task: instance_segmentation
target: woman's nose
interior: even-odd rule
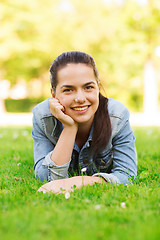
[[[84,103],[85,101],[85,96],[83,92],[81,91],[77,92],[77,93],[75,97],[75,102],[78,103]]]

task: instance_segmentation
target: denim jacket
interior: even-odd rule
[[[32,135],[34,142],[34,163],[35,177],[40,179],[42,181],[46,180],[49,181],[68,177],[85,170],[86,174],[92,176],[102,176],[107,182],[114,183],[122,183],[124,184],[129,183],[129,177],[136,177],[137,171],[137,166],[135,144],[134,145],[135,139],[129,121],[129,112],[123,104],[114,99],[109,98],[108,105],[108,110],[111,122],[112,132],[110,140],[107,146],[103,150],[99,152],[95,161],[90,150],[90,146],[92,141],[93,126],[92,126],[88,140],[80,150],[75,141],[71,158],[69,162],[61,166],[56,165],[51,159],[51,155],[54,148],[64,126],[51,114],[49,104],[49,99],[47,99],[33,108],[33,126]],[[63,148],[62,153],[63,155]]]

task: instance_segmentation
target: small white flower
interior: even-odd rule
[[[70,193],[68,192],[65,193],[65,198],[68,199],[70,198]]]
[[[82,173],[87,171],[87,168],[85,167],[81,169],[81,171]]]
[[[126,206],[125,202],[122,202],[121,205],[122,208],[126,208]]]
[[[101,207],[101,205],[95,205],[95,207],[93,207],[97,210],[99,210]]]
[[[21,164],[22,163],[18,163],[17,166],[20,166]]]

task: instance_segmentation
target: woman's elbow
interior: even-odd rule
[[[50,180],[49,179],[49,175],[48,177],[49,173],[48,168],[45,168],[45,167],[41,165],[42,166],[37,166],[35,169],[35,178],[40,180],[42,182]]]

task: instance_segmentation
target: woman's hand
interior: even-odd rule
[[[64,113],[65,109],[64,106],[61,105],[58,99],[54,98],[52,98],[49,100],[50,110],[51,112],[53,116],[54,116],[62,123],[64,127],[66,126],[70,126],[77,125],[73,119],[71,117]]]
[[[41,186],[38,190],[38,192],[42,192],[41,191],[44,193],[49,192],[57,193],[55,194],[70,192],[74,191],[74,190],[82,187],[83,186],[88,185],[92,185],[97,182],[100,183],[104,182],[105,181],[104,179],[100,177],[82,176],[76,176],[71,178],[55,180],[47,183]],[[75,186],[77,187],[74,187]]]

